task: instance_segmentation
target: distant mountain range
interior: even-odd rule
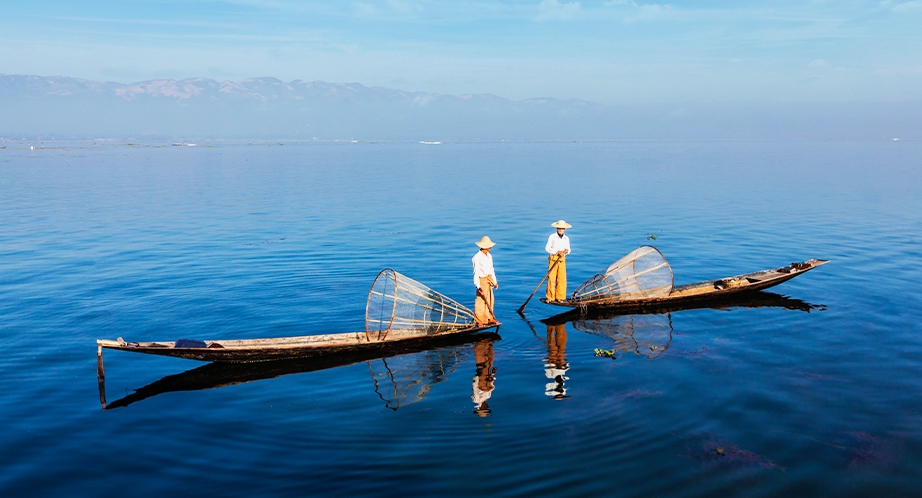
[[[684,138],[861,138],[922,137],[922,103],[857,104],[818,103],[810,104],[665,104],[609,106],[587,101],[540,98],[515,101],[489,94],[453,95],[403,91],[351,83],[306,82],[299,80],[284,82],[274,78],[252,78],[235,82],[218,82],[210,79],[156,80],[126,84],[54,76],[0,75],[0,139],[13,140],[26,136],[33,138],[94,138],[98,137],[304,139],[478,140]]]

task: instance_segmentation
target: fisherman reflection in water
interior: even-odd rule
[[[473,379],[473,392],[472,397],[475,407],[474,413],[481,417],[485,417],[491,413],[487,400],[491,397],[494,386],[495,374],[493,341],[482,341],[474,344],[474,352],[476,367],[476,373]]]
[[[481,240],[475,243],[480,249],[472,258],[473,268],[473,280],[476,288],[475,307],[475,319],[477,326],[494,325],[498,323],[494,313],[494,298],[493,289],[498,287],[493,265],[492,256],[488,253],[495,244],[488,236],[484,236]]]
[[[569,368],[566,358],[565,353],[567,338],[567,332],[564,324],[558,325],[547,325],[547,349],[548,351],[547,362],[545,366],[545,374],[547,378],[554,381],[546,384],[546,389],[545,394],[552,397],[558,401],[567,397],[564,382],[569,379],[566,375]]]

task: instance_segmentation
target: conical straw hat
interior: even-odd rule
[[[488,236],[484,236],[481,240],[475,243],[478,247],[483,248],[490,248],[496,245]]]
[[[552,224],[551,226],[557,228],[564,228],[566,229],[571,228],[571,225],[567,223],[563,220],[562,219]]]

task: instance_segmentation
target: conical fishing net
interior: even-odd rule
[[[391,269],[384,269],[377,276],[370,290],[366,306],[366,332],[398,330],[425,330],[427,334],[432,334],[474,327],[474,315],[468,308],[416,281]]]
[[[615,316],[607,319],[585,320],[580,320],[572,322],[575,329],[592,334],[611,338],[614,342],[612,350],[622,353],[633,353],[645,356],[649,358],[655,358],[663,354],[670,345],[673,331],[671,319],[671,315],[652,315],[627,315]]]
[[[573,300],[588,302],[603,300],[619,300],[669,296],[673,289],[674,277],[669,263],[657,249],[651,246],[641,246],[612,264],[602,272],[592,277],[577,288],[573,294]]]

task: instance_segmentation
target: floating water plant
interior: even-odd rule
[[[600,357],[607,357],[612,359],[616,359],[616,350],[607,350],[599,348],[595,348],[594,353],[595,351],[595,356]]]

